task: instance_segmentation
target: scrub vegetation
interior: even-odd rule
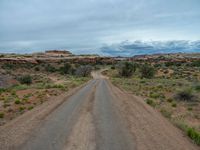
[[[147,104],[160,111],[163,115],[174,123],[178,127],[185,126],[180,128],[197,144],[199,144],[200,126],[200,65],[199,61],[185,62],[162,62],[158,61],[150,63],[151,62],[143,61],[138,62],[136,61],[126,62],[112,65],[104,74],[108,76],[113,83],[119,87],[131,92],[136,95],[143,97]]]
[[[38,64],[28,63],[17,63],[1,62],[0,66],[0,70],[1,80],[5,81],[0,88],[0,125],[2,125],[22,114],[33,109],[37,106],[40,105],[46,101],[48,101],[51,97],[58,96],[65,93],[70,89],[78,86],[86,82],[91,78],[90,73],[94,67],[90,65],[84,65],[80,63],[70,63],[60,61],[62,62],[36,63]]]

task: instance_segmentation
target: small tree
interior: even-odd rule
[[[72,69],[72,68],[71,64],[67,63],[65,63],[64,66],[60,67],[60,70],[61,74],[67,74],[71,73]]]
[[[152,66],[145,64],[143,65],[142,65],[140,69],[141,77],[142,78],[153,78],[155,74],[155,70]]]
[[[77,76],[81,76],[84,77],[89,76],[92,70],[92,67],[89,65],[85,65],[87,66],[81,66],[78,68],[77,69],[75,73]]]
[[[121,76],[128,77],[132,76],[133,74],[136,70],[136,64],[130,63],[131,62],[126,62],[122,64],[119,68],[119,73]]]

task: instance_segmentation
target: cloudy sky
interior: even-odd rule
[[[200,52],[200,0],[0,0],[0,52],[8,52],[27,53],[51,49],[67,49],[77,54],[80,53],[96,53],[104,55],[122,55],[126,56],[138,54],[158,53],[181,52]]]

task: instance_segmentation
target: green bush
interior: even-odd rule
[[[169,103],[173,102],[173,99],[172,98],[168,98],[167,100]]]
[[[24,90],[29,88],[29,86],[25,84],[21,85],[19,84],[15,84],[17,85],[14,85],[10,88],[17,91],[20,90]]]
[[[27,108],[29,109],[27,110],[31,110],[35,107],[31,106]]]
[[[200,67],[200,60],[196,60],[198,61],[193,61],[191,64],[191,66],[198,67]]]
[[[2,54],[1,53],[0,58],[4,58],[6,56]]]
[[[20,100],[16,100],[15,103],[16,104],[20,104],[22,102]]]
[[[198,85],[196,85],[195,88],[196,91],[200,92],[200,84]]]
[[[49,84],[45,85],[46,90],[47,89],[56,88],[61,89],[65,89],[65,86],[60,84]]]
[[[119,68],[119,73],[121,76],[128,77],[132,76],[133,74],[136,70],[136,64],[130,63],[131,62],[126,62],[122,64],[121,65]]]
[[[153,107],[157,106],[156,105],[156,103],[151,99],[146,99],[146,103]]]
[[[160,95],[161,94],[157,93],[150,92],[150,95],[148,95],[152,98],[156,99],[160,97]]]
[[[158,63],[153,65],[155,66],[153,67],[157,68],[161,68],[162,66],[162,64]]]
[[[15,90],[12,90],[11,93],[12,96],[14,97],[18,97]]]
[[[177,105],[174,101],[172,104],[172,107],[177,107]]]
[[[20,77],[19,76],[18,81],[22,84],[27,84],[28,85],[32,83],[32,77],[29,75],[25,75]]]
[[[200,145],[200,133],[193,128],[188,128],[187,131],[187,135],[198,145]]]
[[[9,63],[6,63],[2,65],[3,70],[4,69],[8,69],[9,70],[14,69],[14,65]]]
[[[40,68],[39,67],[35,67],[34,70],[36,71],[40,71]]]
[[[4,113],[1,112],[0,114],[0,118],[4,118]]]
[[[61,74],[68,74],[72,73],[72,65],[68,63],[65,63],[64,66],[60,67],[60,69],[59,69]]]
[[[19,108],[20,113],[21,112],[25,110],[27,108],[23,106],[22,106],[20,107]]]
[[[6,91],[4,88],[0,88],[0,94]]]
[[[141,81],[139,82],[143,84],[147,82],[145,80],[141,80]]]
[[[114,71],[115,67],[114,64],[113,66],[112,64],[111,69],[113,69]]]
[[[166,62],[165,65],[166,67],[175,66],[181,66],[183,64],[180,62]]]
[[[191,138],[194,142],[195,143],[198,145],[200,145],[200,132],[198,131],[194,128],[192,128],[185,124],[186,123],[175,122],[176,126],[183,130],[185,133],[186,131],[187,136]]]
[[[142,65],[140,69],[141,77],[142,78],[153,78],[155,74],[155,70],[152,66],[145,64],[143,65]]]

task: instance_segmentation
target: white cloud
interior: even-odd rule
[[[0,52],[13,51],[19,50],[28,51],[59,48],[68,48],[75,52],[82,52],[84,48],[93,53],[96,47],[100,47],[105,44],[109,44],[119,43],[125,40],[133,41],[138,40],[200,40],[200,32],[199,28],[200,24],[200,0],[170,0],[166,1],[160,0],[108,0],[76,0],[55,0],[22,0],[18,1],[14,0],[0,0]]]

